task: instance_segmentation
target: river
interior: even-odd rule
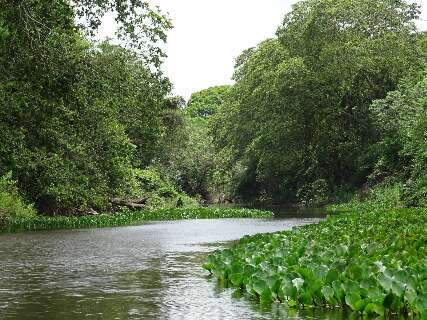
[[[220,288],[201,266],[207,254],[212,251],[230,246],[230,242],[246,235],[284,230],[319,221],[317,217],[280,215],[273,219],[244,219],[188,220],[168,222],[150,222],[137,226],[113,228],[21,233],[0,235],[0,320],[25,320],[41,319],[45,320],[116,319],[324,319],[342,319],[342,314],[310,310],[298,311],[288,310],[280,304],[261,307],[255,302],[235,295],[233,289]]]

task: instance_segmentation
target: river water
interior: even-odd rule
[[[244,297],[236,297],[233,289],[220,288],[214,280],[209,278],[201,266],[208,253],[231,245],[231,241],[246,235],[277,231],[319,221],[316,217],[295,217],[281,216],[274,219],[245,219],[189,220],[166,222],[151,222],[138,226],[100,229],[39,232],[0,235],[0,320],[13,320],[40,319],[46,320],[115,319],[290,319],[342,319],[340,314],[309,310],[295,312],[280,305],[262,306]]]

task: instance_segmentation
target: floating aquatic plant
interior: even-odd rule
[[[376,210],[361,214],[351,213],[332,216],[316,225],[310,225],[279,233],[258,235],[246,237],[229,249],[218,251],[208,256],[204,268],[225,285],[240,288],[263,303],[282,302],[289,306],[334,308],[338,307],[347,308],[365,315],[408,314],[427,319],[427,209],[403,209],[399,210]]]
[[[12,232],[38,230],[65,229],[90,228],[131,225],[144,221],[155,220],[170,220],[193,219],[235,218],[263,218],[272,217],[273,213],[267,211],[248,209],[224,208],[176,208],[174,209],[164,209],[153,211],[125,211],[115,214],[104,214],[93,216],[83,216],[79,217],[73,216],[57,216],[53,217],[45,216],[39,216],[24,218],[0,217],[0,231]]]

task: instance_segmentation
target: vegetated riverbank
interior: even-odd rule
[[[343,213],[335,216],[330,216],[319,224],[306,226],[289,231],[271,234],[263,234],[243,238],[231,248],[209,255],[204,267],[223,284],[241,289],[264,304],[274,301],[282,302],[291,307],[300,307],[347,308],[366,315],[409,314],[426,319],[427,313],[427,209],[416,208],[408,209],[386,209],[365,207],[364,211]]]
[[[82,216],[78,217],[74,216],[44,216],[40,215],[22,218],[16,217],[0,217],[0,232],[13,232],[43,230],[64,229],[93,228],[118,226],[133,225],[143,221],[159,221],[189,219],[205,219],[228,218],[268,218],[273,216],[273,212],[253,209],[219,208],[177,208],[173,209],[163,209],[152,211],[125,211],[114,214],[104,214],[93,216]]]

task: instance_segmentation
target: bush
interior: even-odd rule
[[[363,194],[363,200],[361,194],[355,194],[349,201],[328,206],[328,209],[335,211],[351,211],[366,210],[389,209],[405,207],[404,195],[406,186],[402,183],[388,183],[380,184],[366,191],[366,194]]]
[[[140,196],[145,197],[147,200],[146,204],[148,209],[169,208],[173,208],[177,206],[178,202],[181,202],[182,206],[186,207],[197,206],[198,204],[196,200],[190,197],[176,188],[168,179],[162,176],[155,167],[150,167],[143,170],[138,170],[137,176],[139,187]]]
[[[375,101],[371,107],[376,125],[380,132],[380,140],[376,147],[378,158],[374,170],[369,179],[375,181],[390,177],[405,182],[403,196],[404,204],[408,206],[427,206],[427,182],[426,178],[427,170],[427,69],[418,77],[407,79],[401,83],[398,91],[390,92],[385,99]]]
[[[33,206],[28,204],[24,201],[20,195],[16,186],[16,182],[12,178],[11,172],[0,178],[0,217],[15,217],[24,218],[28,217],[35,216],[35,210]]]

